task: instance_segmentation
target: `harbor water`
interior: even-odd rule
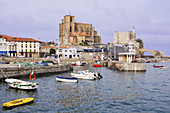
[[[140,113],[138,112],[147,113],[166,113],[170,112],[170,63],[148,63],[146,66],[146,72],[121,72],[110,70],[106,67],[97,68],[93,68],[91,64],[84,66],[75,66],[73,70],[89,70],[99,72],[103,77],[102,79],[93,81],[87,80],[81,80],[77,83],[72,83],[56,82],[56,76],[60,76],[71,77],[69,72],[50,75],[38,75],[34,82],[39,83],[39,86],[37,90],[31,91],[18,90],[9,88],[8,84],[4,82],[0,82],[0,102],[1,104],[0,112],[11,113],[41,113],[70,112],[85,112],[89,113],[93,112],[110,113]],[[19,106],[12,108],[4,108],[1,103],[3,103],[20,98],[24,98],[25,97],[31,97],[35,98],[34,102],[25,105]],[[164,65],[165,67],[169,67],[169,69],[161,69],[152,67],[155,65]],[[19,79],[30,81],[29,77],[24,78]]]

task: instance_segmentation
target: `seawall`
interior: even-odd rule
[[[20,77],[30,75],[33,70],[35,75],[36,73],[39,77],[41,73],[42,74],[48,74],[57,73],[69,71],[73,70],[73,66],[70,64],[63,64],[61,65],[48,66],[44,66],[28,67],[30,66],[22,67],[0,67],[0,80],[1,80],[7,77],[9,78],[12,77]]]
[[[145,72],[146,70],[146,64],[142,63],[133,63],[119,62],[108,62],[108,68],[111,69],[121,71],[130,71]]]

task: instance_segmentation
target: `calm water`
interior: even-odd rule
[[[89,69],[93,71],[99,72],[103,75],[103,79],[97,80],[95,81],[81,80],[77,83],[68,83],[56,82],[55,76],[70,76],[70,73],[64,73],[60,74],[50,75],[37,76],[35,82],[40,84],[37,90],[33,91],[27,91],[12,89],[8,88],[8,84],[0,81],[0,103],[2,103],[16,99],[26,97],[34,97],[35,99],[33,103],[28,104],[9,109],[5,109],[1,105],[0,112],[15,113],[39,113],[44,112],[48,113],[61,112],[103,112],[101,113],[108,112],[106,113],[115,112],[132,112],[139,113],[137,112],[148,113],[165,113],[170,112],[170,69],[170,63],[156,63],[156,65],[163,65],[169,68],[169,69],[157,69],[153,68],[152,63],[147,64],[147,72],[121,72],[110,70],[104,67],[100,68],[93,68],[91,64],[84,67],[74,67],[75,70],[80,70]],[[29,78],[20,78],[24,80],[30,81]]]

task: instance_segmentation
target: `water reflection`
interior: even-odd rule
[[[94,102],[99,100],[98,95],[98,91],[97,93],[95,89],[94,91],[94,87],[95,87],[93,83],[89,86],[85,86],[77,84],[76,85],[70,84],[61,83],[57,84],[57,96],[59,97],[56,102],[65,107],[77,107],[84,106],[84,104],[91,103],[91,104],[95,104],[96,103]],[[87,82],[91,82],[89,81],[84,81]]]

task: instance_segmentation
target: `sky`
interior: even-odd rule
[[[136,30],[136,38],[139,38],[143,40],[145,49],[149,49],[161,51],[170,56],[170,12],[170,0],[0,0],[0,34],[26,38],[33,38],[42,41],[55,41],[59,36],[59,24],[65,15],[70,15],[75,16],[75,22],[86,23],[92,24],[95,29],[101,37],[103,43],[113,42],[113,33],[117,31],[119,32],[124,31],[131,31],[134,25]]]

